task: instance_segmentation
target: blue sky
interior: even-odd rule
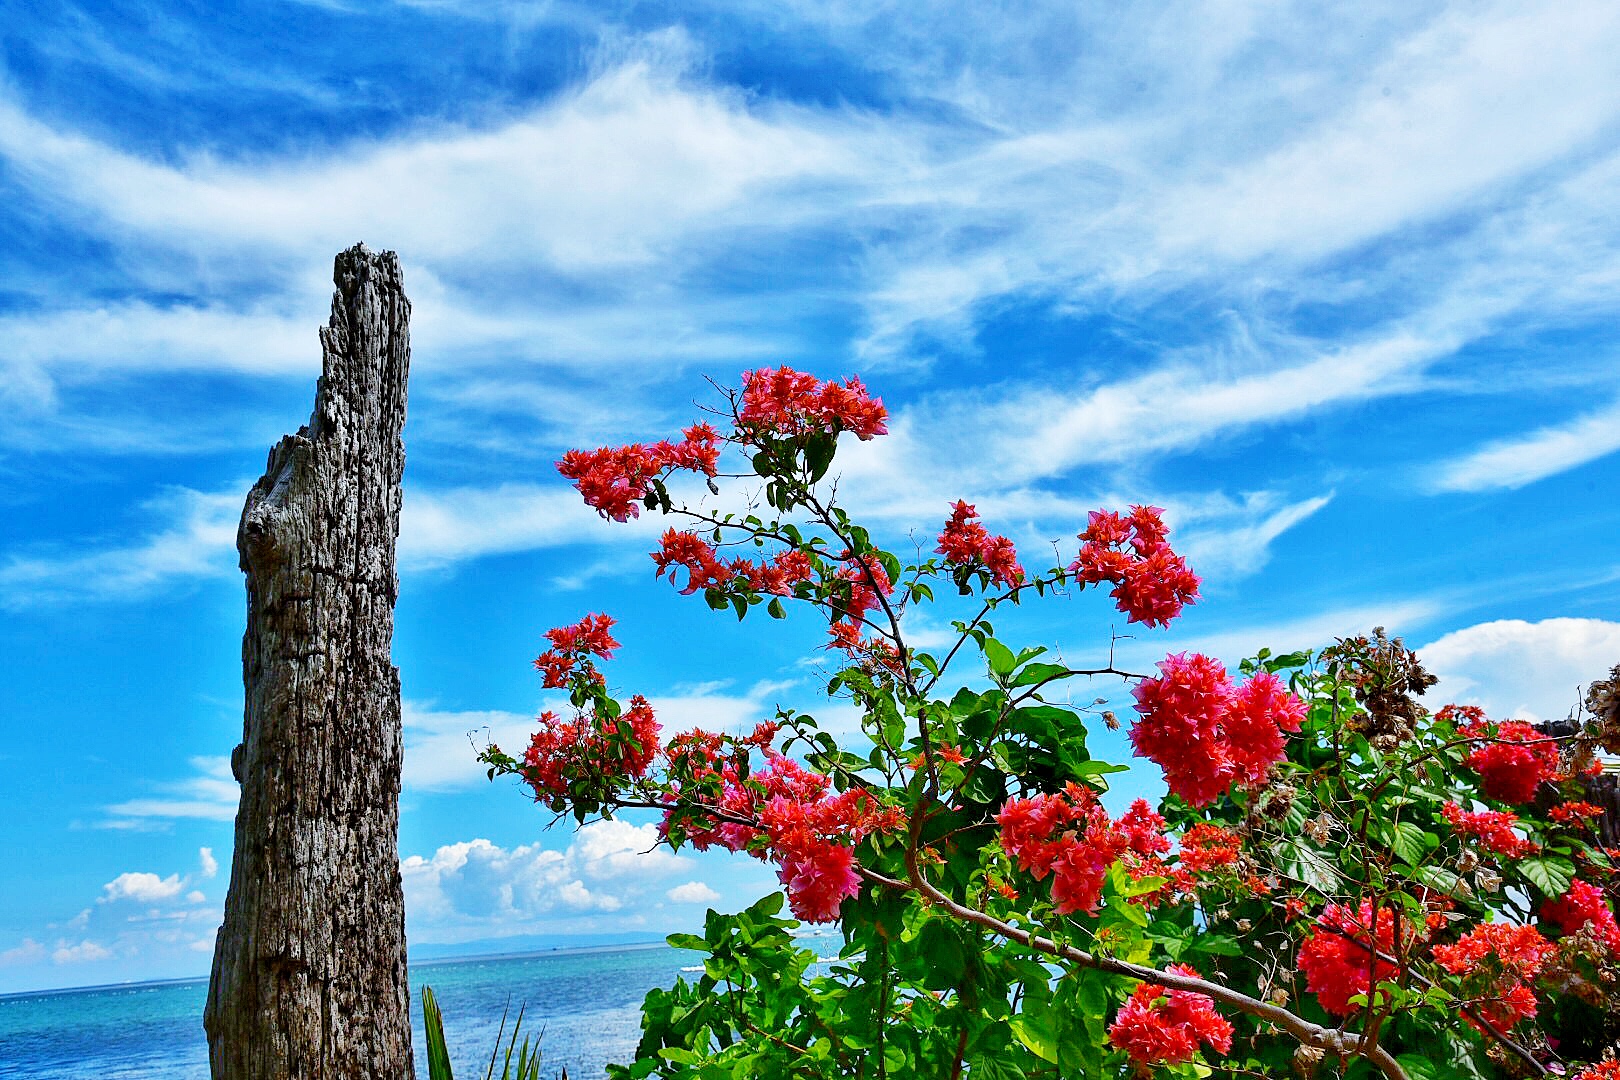
[[[1206,585],[1204,601],[1173,628],[1124,640],[1121,658],[1140,667],[1183,647],[1225,656],[1317,645],[1380,623],[1405,636],[1444,678],[1438,697],[1482,703],[1500,715],[1561,716],[1620,655],[1620,347],[1620,10],[1611,4],[907,4],[268,2],[230,10],[200,4],[10,4],[0,35],[0,778],[10,800],[0,827],[0,991],[204,973],[228,878],[244,597],[233,547],[236,515],[270,445],[309,414],[334,253],[358,240],[399,251],[416,310],[396,658],[407,704],[402,840],[412,942],[445,944],[527,934],[653,934],[691,926],[707,904],[743,905],[772,881],[752,860],[651,852],[642,820],[554,831],[514,790],[485,783],[464,733],[486,727],[511,746],[546,700],[529,665],[545,629],[602,609],[621,619],[615,682],[652,698],[667,727],[749,725],[782,702],[849,726],[841,709],[817,706],[820,630],[809,619],[742,629],[654,581],[644,553],[657,526],[600,523],[550,468],[563,449],[667,435],[692,417],[707,378],[786,362],[827,377],[860,373],[892,410],[891,434],[840,457],[841,491],[895,545],[930,539],[960,496],[1038,563],[1097,506],[1155,502]],[[1022,613],[1014,630],[1078,660],[1105,656],[1117,616],[1086,596]],[[940,633],[942,613],[912,624],[919,639]]]

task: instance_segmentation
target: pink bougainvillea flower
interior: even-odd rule
[[[1209,822],[1199,822],[1182,835],[1180,843],[1180,866],[1191,873],[1204,873],[1229,867],[1241,858],[1242,837],[1234,830]]]
[[[1168,853],[1172,844],[1165,834],[1167,822],[1145,799],[1137,798],[1117,823],[1131,850],[1138,855],[1147,858]]]
[[[1535,1016],[1538,1008],[1533,985],[1546,961],[1557,949],[1533,926],[1502,923],[1485,923],[1475,927],[1454,944],[1436,946],[1433,951],[1435,962],[1452,974],[1460,977],[1471,994],[1473,1007],[1486,1026],[1503,1032],[1522,1019]],[[1481,1023],[1464,1014],[1471,1024],[1481,1028]]]
[[[1620,928],[1607,897],[1601,889],[1587,882],[1578,880],[1573,882],[1564,896],[1546,902],[1541,906],[1540,915],[1543,921],[1552,920],[1566,934],[1576,933],[1590,926],[1592,934],[1612,952],[1620,952]]]
[[[982,566],[990,571],[993,581],[1008,587],[1021,583],[1026,573],[1017,561],[1014,545],[1006,536],[992,536],[977,519],[978,515],[972,505],[959,501],[954,504],[952,514],[941,533],[936,553],[943,555],[948,565],[972,568]]]
[[[552,799],[564,796],[579,777],[591,776],[614,788],[644,776],[659,750],[659,727],[648,700],[638,695],[632,698],[631,705],[616,721],[605,721],[593,716],[580,716],[564,722],[551,712],[541,713],[539,724],[524,755],[520,773],[539,799]],[[621,729],[621,725],[629,727],[628,736]]]
[[[679,750],[666,750],[666,755],[680,754],[679,762],[697,779],[719,777],[723,795],[711,806],[717,815],[707,826],[702,820],[686,826],[686,840],[701,851],[714,844],[776,862],[794,914],[805,921],[824,922],[837,919],[842,901],[859,892],[860,878],[853,850],[867,835],[900,827],[901,815],[860,788],[833,793],[829,777],[809,770],[788,757],[766,750],[766,767],[746,779],[734,760],[727,760],[706,774],[698,756],[714,743],[695,739],[695,734],[679,737]],[[752,739],[775,737],[774,725],[756,732]],[[664,817],[667,832],[674,810]]]
[[[764,368],[744,374],[738,421],[740,433],[746,435],[760,434],[791,438],[813,433],[851,432],[864,441],[885,433],[887,414],[880,399],[872,398],[857,376],[840,383],[823,381],[785,366],[778,369]]]
[[[1159,664],[1160,676],[1140,682],[1134,690],[1139,717],[1128,733],[1137,755],[1153,760],[1163,768],[1169,789],[1193,807],[1212,802],[1235,783],[1252,788],[1263,785],[1272,765],[1285,757],[1285,732],[1298,731],[1304,716],[1304,703],[1287,691],[1273,674],[1260,673],[1235,688],[1221,663],[1204,655],[1175,653]]]
[[[1096,910],[1109,868],[1135,845],[1152,853],[1159,846],[1143,834],[1148,821],[1140,812],[1131,822],[1131,835],[1110,819],[1090,789],[1071,783],[1059,794],[1045,794],[1008,800],[997,814],[1003,850],[1014,859],[1020,869],[1040,881],[1052,876],[1052,897],[1057,914]]]
[[[1223,1054],[1230,1050],[1233,1026],[1217,1013],[1209,996],[1191,991],[1172,989],[1167,992],[1163,986],[1145,982],[1134,989],[1109,1028],[1109,1041],[1117,1048],[1123,1050],[1139,1065],[1177,1064],[1191,1060],[1197,1053],[1200,1042]],[[1198,978],[1198,973],[1189,966],[1174,963],[1166,970],[1180,975]]]
[[[1271,766],[1285,756],[1285,733],[1299,732],[1305,716],[1305,703],[1289,691],[1274,674],[1261,671],[1236,688],[1228,702],[1221,721],[1227,744],[1227,755],[1233,765],[1235,781],[1251,788],[1264,784]]]
[[[1170,790],[1194,806],[1206,805],[1228,789],[1237,770],[1222,724],[1234,690],[1222,664],[1200,654],[1175,654],[1159,664],[1160,677],[1141,681],[1133,690],[1139,716],[1128,734],[1137,755],[1149,758],[1162,766]]]
[[[1548,817],[1553,821],[1565,824],[1584,823],[1594,822],[1606,812],[1602,807],[1583,801],[1569,801],[1553,807],[1548,811]]]
[[[559,473],[574,482],[585,502],[604,517],[623,522],[639,515],[641,505],[652,491],[652,483],[674,469],[685,469],[711,476],[716,475],[719,450],[719,436],[709,424],[699,423],[685,430],[682,443],[672,443],[666,440],[652,445],[634,444],[590,450],[570,450],[556,464]]]
[[[849,583],[849,602],[841,618],[846,618],[852,622],[859,623],[875,608],[881,605],[880,597],[890,596],[892,585],[886,570],[876,556],[871,554],[857,555],[846,549],[837,557],[843,564],[838,573],[839,577]]]
[[[1466,720],[1457,729],[1466,738],[1485,740],[1472,750],[1465,762],[1480,775],[1482,789],[1489,798],[1513,804],[1526,804],[1532,802],[1542,782],[1562,779],[1557,742],[1523,721],[1490,722],[1477,708],[1448,706],[1437,713],[1437,720]]]
[[[603,681],[590,662],[591,657],[610,659],[618,644],[608,633],[616,620],[604,614],[589,614],[578,624],[549,630],[545,633],[552,646],[535,659],[534,665],[543,675],[543,685],[547,688],[567,687],[576,670],[592,681],[598,683]]]
[[[1111,582],[1114,586],[1111,594],[1128,621],[1163,627],[1197,598],[1200,580],[1169,546],[1159,507],[1133,506],[1128,517],[1109,511],[1092,511],[1087,528],[1078,535],[1083,545],[1068,571],[1084,584]]]
[[[1476,839],[1487,851],[1509,858],[1519,858],[1539,850],[1539,845],[1513,831],[1519,819],[1511,812],[1494,811],[1466,812],[1457,803],[1447,802],[1442,809],[1442,815],[1460,835]]]
[[[1374,982],[1389,978],[1397,972],[1396,967],[1380,959],[1375,961],[1369,950],[1373,948],[1385,955],[1393,955],[1395,945],[1393,912],[1387,906],[1378,909],[1375,932],[1369,935],[1369,928],[1373,921],[1370,903],[1363,902],[1357,910],[1337,904],[1327,904],[1298,950],[1298,968],[1306,977],[1307,987],[1326,1011],[1343,1016],[1360,1010],[1365,1006],[1349,1002],[1351,997],[1370,993]]]

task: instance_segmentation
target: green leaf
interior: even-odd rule
[[[1194,934],[1190,940],[1191,951],[1202,954],[1234,957],[1244,955],[1244,951],[1237,939],[1229,935],[1213,934]]]
[[[1409,865],[1417,865],[1427,853],[1428,847],[1424,831],[1412,822],[1398,822],[1393,827],[1391,839],[1391,847],[1399,857]]]
[[[986,638],[983,644],[983,650],[991,671],[994,675],[1004,677],[1013,671],[1015,664],[1015,658],[1009,649],[994,638]]]
[[[1016,687],[1026,686],[1054,680],[1063,677],[1068,670],[1064,665],[1048,663],[1031,663],[1024,667],[1010,685]]]
[[[825,433],[818,433],[809,439],[805,448],[805,457],[809,478],[812,483],[819,481],[826,473],[834,457],[836,449],[836,436]]]
[[[1542,857],[1524,859],[1519,865],[1519,869],[1525,878],[1545,895],[1552,898],[1561,897],[1569,890],[1574,876],[1573,864],[1561,859]]]
[[[1438,1080],[1441,1075],[1435,1064],[1428,1057],[1416,1054],[1399,1054],[1396,1060],[1408,1076],[1416,1080]]]
[[[780,619],[785,618],[786,612],[780,597],[773,597],[767,607],[768,614],[775,619]]]
[[[1051,1012],[1044,1008],[1038,1011],[1033,1008],[1009,1019],[1008,1024],[1016,1038],[1035,1055],[1045,1061],[1056,1064],[1058,1060],[1058,1040]]]

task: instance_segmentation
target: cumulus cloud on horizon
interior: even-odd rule
[[[1465,627],[1444,635],[1417,650],[1422,662],[1440,681],[1430,694],[1437,700],[1482,706],[1492,717],[1537,720],[1563,719],[1580,705],[1589,682],[1604,678],[1620,657],[1620,622],[1586,618],[1552,618],[1536,622],[1514,619],[1496,620]]]

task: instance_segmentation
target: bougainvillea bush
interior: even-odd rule
[[[664,731],[644,697],[622,701],[603,669],[617,647],[607,614],[554,630],[537,664],[546,687],[568,692],[570,715],[547,714],[521,756],[486,749],[491,775],[516,775],[549,810],[583,820],[635,807],[657,811],[670,847],[721,848],[774,865],[784,891],[670,941],[705,954],[702,977],[647,997],[638,1059],[611,1069],[614,1077],[1066,1077],[1172,1075],[1463,1077],[1554,1075],[1620,1078],[1605,1056],[1619,1031],[1620,939],[1610,891],[1617,855],[1597,843],[1599,809],[1578,798],[1602,748],[1620,749],[1612,701],[1564,737],[1460,707],[1428,710],[1417,701],[1433,682],[1412,654],[1380,632],[1312,653],[1263,654],[1233,670],[1193,652],[1168,656],[1149,672],[1080,665],[998,636],[991,620],[1007,605],[1062,601],[1085,589],[1105,590],[1130,622],[1160,628],[1196,600],[1199,584],[1152,506],[1093,512],[1058,565],[1036,571],[964,501],[944,506],[911,560],[884,549],[836,503],[830,471],[840,439],[883,436],[887,413],[857,379],[830,383],[787,369],[754,371],[681,440],[568,453],[558,465],[590,506],[614,521],[657,512],[673,522],[651,555],[655,576],[737,618],[818,617],[828,629],[829,696],[857,705],[865,738],[842,745],[807,715],[784,711],[750,731]],[[1127,731],[1135,756],[1160,769],[1169,794],[1156,806],[1139,799],[1116,817],[1098,798],[1124,766],[1092,757],[1087,731],[1123,721],[1095,708],[1098,678],[1122,680],[1136,701]],[[907,643],[908,612],[938,602],[956,617],[950,645],[928,652]],[[799,923],[838,923],[845,944],[830,963],[795,941]]]

